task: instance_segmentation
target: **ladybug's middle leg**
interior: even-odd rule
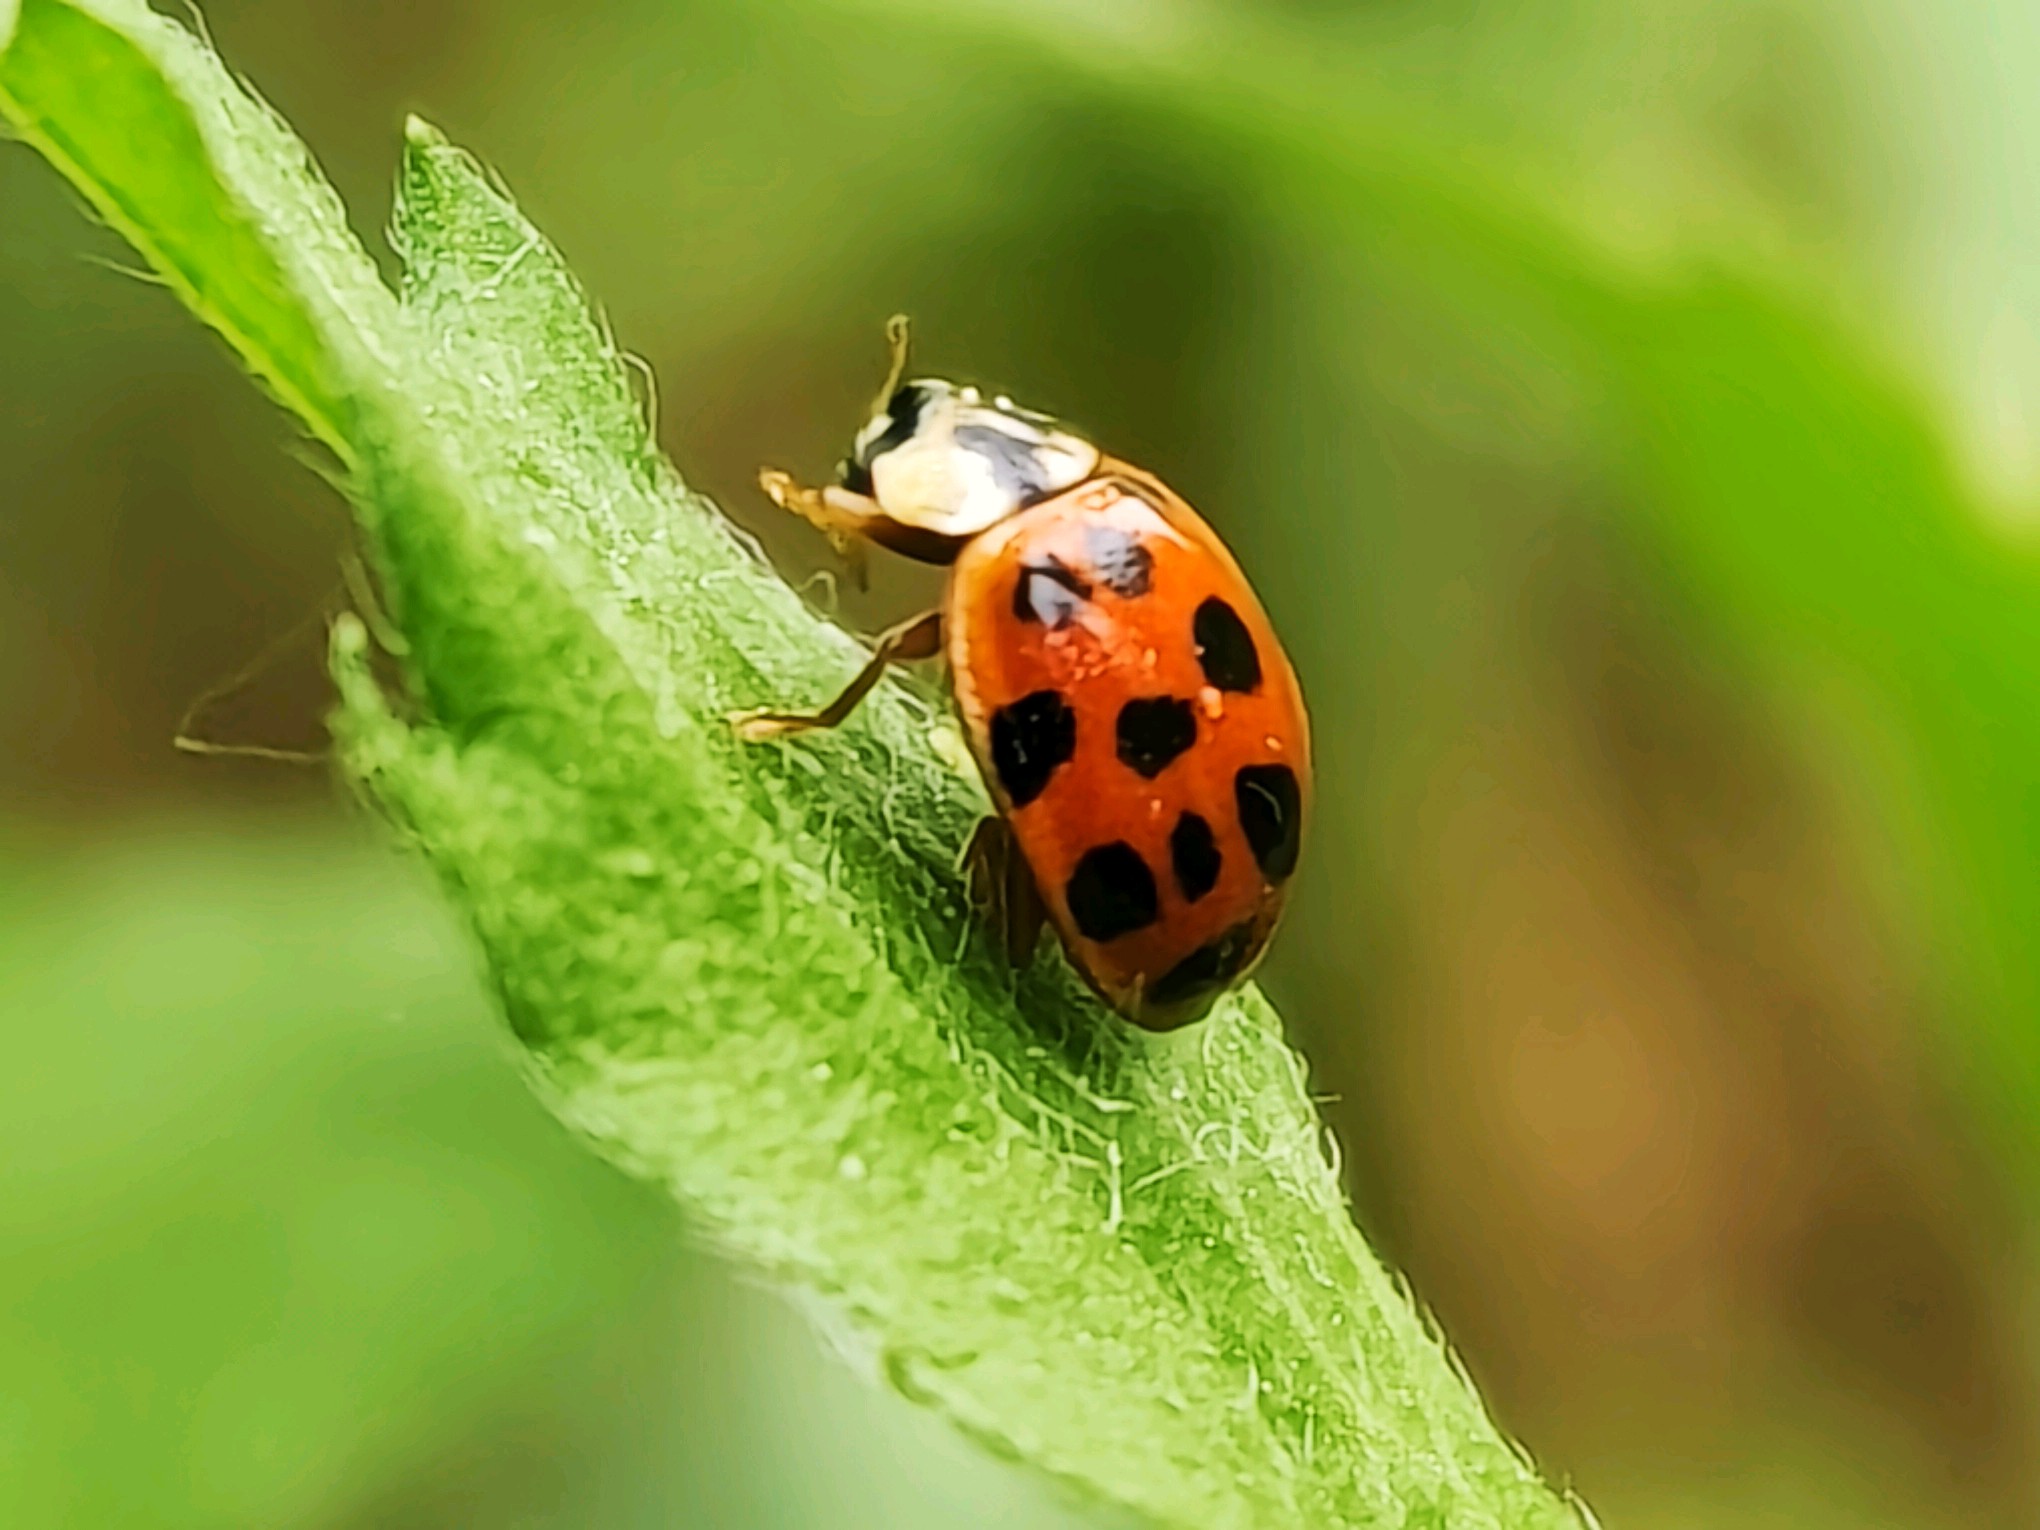
[[[865,666],[833,701],[814,713],[779,712],[767,710],[738,714],[731,719],[740,737],[751,743],[816,729],[829,729],[839,726],[874,687],[890,664],[932,658],[942,650],[943,615],[938,608],[884,632]]]

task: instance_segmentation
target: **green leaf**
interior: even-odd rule
[[[851,727],[818,743],[753,750],[731,737],[728,709],[820,696],[856,663],[856,646],[810,615],[655,454],[622,363],[555,253],[462,154],[411,125],[396,232],[409,275],[402,310],[389,303],[294,141],[192,38],[136,5],[27,0],[0,70],[0,106],[343,459],[403,642],[404,697],[392,701],[370,673],[362,625],[336,627],[337,728],[353,771],[430,859],[477,932],[534,1080],[559,1113],[619,1161],[670,1186],[719,1244],[828,1302],[895,1385],[1000,1448],[1162,1522],[1187,1526],[1560,1526],[1577,1520],[1496,1432],[1447,1355],[1352,1228],[1299,1062],[1258,994],[1244,993],[1188,1034],[1149,1039],[1106,1017],[1051,956],[1014,985],[986,955],[953,864],[982,798],[955,731],[913,687],[882,686]]]
[[[374,344],[391,325],[391,298],[345,224],[344,211],[297,141],[264,105],[242,91],[217,89],[218,63],[190,33],[133,0],[21,0],[0,10],[0,37],[16,12],[14,36],[0,59],[0,114],[66,176],[110,226],[127,238],[195,314],[221,333],[256,375],[319,439],[345,457],[352,432],[348,379],[375,366]]]

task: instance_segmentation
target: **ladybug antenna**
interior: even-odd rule
[[[877,399],[874,413],[884,413],[904,378],[909,354],[909,317],[904,314],[894,314],[886,321],[885,332],[889,350],[890,364],[886,382]]]

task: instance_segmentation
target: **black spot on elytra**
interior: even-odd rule
[[[1250,692],[1258,687],[1262,674],[1258,653],[1249,632],[1232,606],[1215,596],[1199,604],[1193,619],[1193,636],[1198,660],[1209,683],[1221,691]]]
[[[841,485],[852,492],[869,496],[874,492],[870,466],[880,456],[901,445],[913,435],[928,397],[928,390],[917,384],[907,383],[896,389],[886,405],[887,425],[881,434],[838,466]]]
[[[1131,699],[1122,706],[1116,720],[1116,744],[1118,759],[1144,778],[1152,780],[1195,743],[1197,726],[1194,709],[1188,701],[1171,697]]]
[[[1145,595],[1152,586],[1153,555],[1136,537],[1115,527],[1094,525],[1084,529],[1085,555],[1100,582],[1119,596],[1130,599]]]
[[[1245,836],[1260,868],[1269,880],[1280,881],[1293,873],[1298,857],[1300,838],[1300,788],[1295,772],[1283,764],[1263,764],[1244,767],[1236,773],[1234,784],[1236,804]]]
[[[1015,585],[1012,608],[1017,619],[1041,623],[1053,629],[1060,629],[1068,625],[1091,596],[1091,586],[1059,559],[1049,555],[1044,561],[1025,563]]]
[[[994,712],[989,729],[992,762],[1000,783],[1014,807],[1026,806],[1041,795],[1055,771],[1073,757],[1076,743],[1077,717],[1058,692],[1042,689]]]
[[[1065,896],[1073,921],[1085,938],[1105,943],[1150,925],[1159,917],[1159,893],[1151,870],[1136,849],[1122,840],[1086,850],[1066,884]]]
[[[1251,921],[1234,926],[1181,960],[1147,991],[1146,1002],[1157,1009],[1173,1009],[1199,1002],[1209,1002],[1238,979],[1252,944],[1253,932]]]
[[[1194,903],[1210,892],[1218,880],[1223,859],[1210,825],[1201,815],[1186,811],[1179,818],[1170,836],[1171,863],[1175,879],[1186,901]]]

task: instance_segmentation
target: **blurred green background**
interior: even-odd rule
[[[421,110],[498,168],[659,377],[661,438],[687,474],[752,527],[795,580],[832,566],[818,540],[760,513],[754,466],[827,469],[880,376],[883,315],[914,313],[924,367],[1003,386],[1167,476],[1231,538],[1290,639],[1316,707],[1324,789],[1305,890],[1266,979],[1316,1066],[1365,1228],[1438,1315],[1503,1424],[1614,1526],[2026,1526],[2040,1521],[2039,1221],[2040,485],[2040,15],[2024,0],[1692,0],[833,3],[215,0],[206,17],[226,56],[304,132],[371,236],[383,218],[403,111]],[[275,412],[164,293],[108,268],[132,262],[31,154],[0,151],[0,1258],[0,1524],[30,1526],[1062,1526],[1078,1512],[837,1364],[799,1315],[703,1256],[670,1204],[593,1162],[527,1098],[506,1062],[474,959],[429,889],[323,770],[174,754],[184,706],[280,637],[272,663],[201,724],[216,739],[315,747],[324,695],[314,615],[330,606],[346,519]],[[913,609],[932,576],[891,563],[840,612],[867,629]]]

